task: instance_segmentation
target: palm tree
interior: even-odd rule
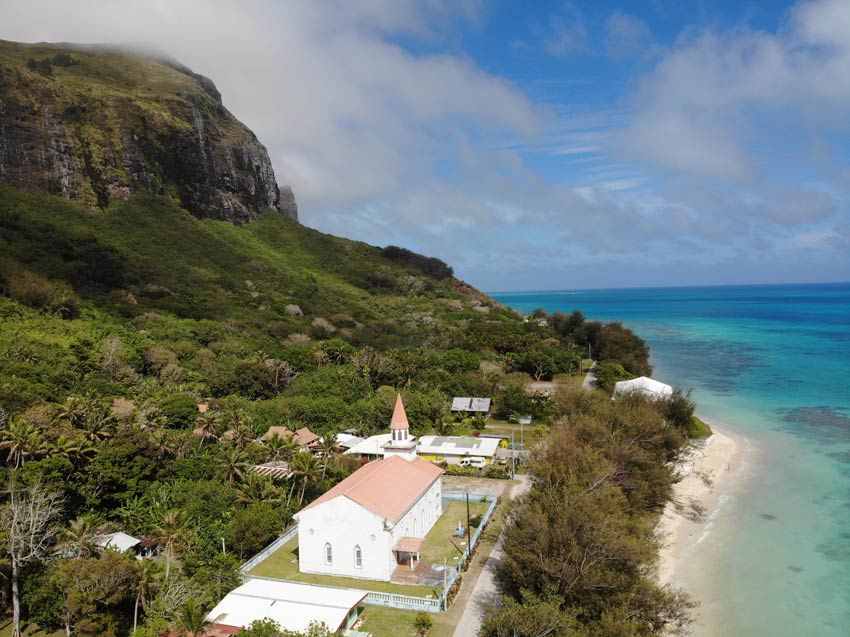
[[[330,462],[336,455],[338,451],[336,440],[336,435],[328,433],[317,441],[316,446],[316,451],[322,460],[322,469],[321,478],[324,479],[326,475],[327,468]]]
[[[166,579],[170,578],[170,571],[171,563],[174,557],[175,547],[182,543],[186,539],[184,526],[185,514],[181,511],[173,509],[166,512],[162,517],[159,523],[154,527],[153,532],[155,538],[163,546],[166,557]]]
[[[281,492],[279,488],[275,486],[271,479],[251,471],[245,477],[236,492],[236,498],[239,503],[279,503],[281,499]]]
[[[53,443],[49,445],[47,456],[52,457],[61,457],[69,459],[76,464],[78,460],[83,459],[88,460],[96,454],[97,448],[91,441],[81,437],[71,437],[64,434],[60,434]]]
[[[196,428],[195,432],[200,438],[199,450],[202,446],[206,438],[218,438],[221,426],[221,421],[217,412],[208,410],[199,416],[195,421]]]
[[[24,465],[27,459],[36,456],[45,454],[46,450],[44,442],[36,426],[21,417],[17,417],[12,419],[7,428],[0,432],[0,449],[7,449],[7,464],[13,464],[15,469]]]
[[[242,449],[235,447],[231,447],[224,456],[225,472],[228,482],[232,483],[237,480],[242,481],[245,477],[245,470],[250,465],[245,461]]]
[[[140,604],[143,610],[147,610],[147,605],[150,595],[155,592],[159,585],[159,574],[156,569],[156,565],[152,560],[146,559],[136,561],[136,572],[138,579],[138,587],[134,606],[133,627],[133,634],[135,634],[138,623],[138,613]]]
[[[301,452],[294,456],[290,465],[290,469],[293,475],[293,479],[301,482],[301,490],[299,498],[299,508],[301,508],[308,483],[314,481],[320,474],[319,465],[314,457],[311,453]]]
[[[231,430],[233,434],[231,439],[235,446],[241,449],[247,445],[250,442],[256,439],[256,434],[252,428],[246,423],[240,423],[236,428]]]
[[[98,534],[99,521],[93,515],[84,515],[71,522],[68,528],[62,531],[61,538],[56,547],[58,551],[65,553],[74,558],[87,558],[92,556],[96,549],[95,541]]]
[[[190,597],[179,613],[177,620],[180,635],[187,637],[199,637],[210,629],[213,622],[208,620],[202,606],[196,598]]]
[[[159,458],[162,458],[174,455],[175,452],[172,443],[172,437],[167,429],[163,428],[159,428],[151,431],[148,438],[154,447]]]

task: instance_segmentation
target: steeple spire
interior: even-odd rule
[[[401,430],[409,430],[409,424],[400,392],[397,396],[391,420],[390,429],[394,432]]]

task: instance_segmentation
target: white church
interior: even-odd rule
[[[384,458],[365,465],[296,514],[299,543],[299,570],[304,572],[389,581],[397,565],[417,559],[421,543],[442,513],[441,494],[441,479],[442,469],[418,457],[416,443],[410,435],[408,421],[401,398],[398,394],[391,421],[391,439],[384,447]]]

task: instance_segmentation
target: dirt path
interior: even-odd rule
[[[589,369],[582,384],[582,389],[590,391],[596,387],[596,377],[594,371],[596,366],[596,362],[594,362]]]
[[[495,579],[495,573],[502,556],[502,543],[504,535],[504,529],[489,556],[465,606],[463,613],[454,633],[454,637],[476,637],[486,609],[494,605],[498,599],[498,590]],[[527,475],[519,475],[515,478],[521,482],[510,492],[510,498],[513,499],[527,491],[531,485]]]

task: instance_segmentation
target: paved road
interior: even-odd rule
[[[485,610],[494,605],[498,598],[498,591],[495,579],[495,573],[502,556],[503,531],[492,550],[477,581],[458,625],[454,633],[454,637],[476,637],[481,625]],[[531,485],[527,475],[517,475],[517,479],[522,482],[514,488],[511,494],[511,500],[526,492]]]

